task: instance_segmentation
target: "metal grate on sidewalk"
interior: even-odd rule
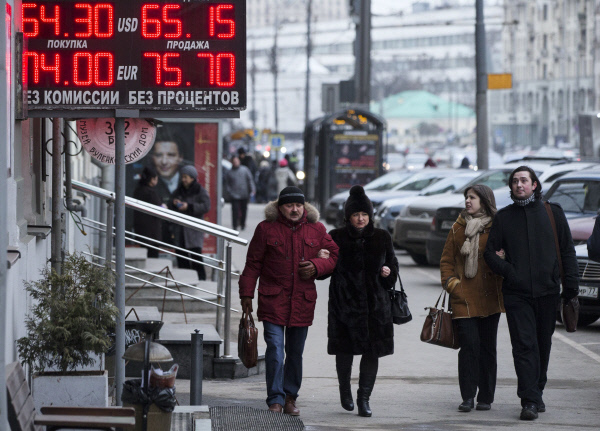
[[[305,429],[303,423],[299,417],[290,416],[285,414],[272,412],[268,410],[262,410],[241,406],[228,406],[226,407],[210,407],[210,413],[212,424],[212,431],[302,431]]]

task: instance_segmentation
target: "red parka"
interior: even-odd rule
[[[314,277],[321,277],[331,273],[334,269],[337,261],[338,247],[319,220],[319,212],[310,204],[306,203],[303,217],[296,223],[285,218],[279,210],[276,202],[270,202],[265,208],[265,220],[258,225],[249,245],[245,267],[239,281],[239,297],[253,297],[258,279],[258,306],[257,315],[259,320],[285,326],[298,327],[310,326],[313,320],[317,294],[314,278],[302,281],[298,274],[300,261],[311,261],[315,266],[317,273]],[[319,249],[327,249],[330,253],[329,259],[317,258]]]

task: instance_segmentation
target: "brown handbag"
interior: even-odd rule
[[[561,299],[559,310],[561,318],[567,332],[576,332],[580,306],[577,296],[569,300]],[[558,239],[555,221],[549,202],[545,202],[545,207],[549,217],[553,231],[556,250],[559,266],[561,282],[564,287],[564,272]]]
[[[258,353],[257,349],[258,331],[256,327],[251,313],[247,313],[243,312],[239,325],[238,344],[238,355],[243,364],[247,368],[251,368],[257,366]]]
[[[446,292],[444,289],[438,298],[434,307],[427,307],[424,309],[429,311],[426,317],[420,337],[421,341],[432,344],[459,350],[460,344],[458,338],[458,332],[452,319],[452,314],[449,301],[448,311],[445,311]],[[441,309],[438,309],[438,305],[443,294]]]

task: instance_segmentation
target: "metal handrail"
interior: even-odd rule
[[[208,267],[216,271],[225,272],[224,268],[202,261],[197,260],[187,256],[176,253],[168,249],[161,248],[148,243],[128,236],[127,240],[134,243],[157,250],[166,254],[168,254]],[[211,260],[219,264],[224,265],[224,261],[210,256],[186,250],[180,247],[175,246],[141,235],[129,231],[125,231],[125,235],[130,235],[148,240],[167,247],[173,249],[184,252],[188,254]],[[106,228],[106,224],[85,217],[81,220],[85,221],[82,225],[101,232],[105,232],[105,230],[93,225],[94,224],[99,225]],[[240,274],[232,271],[231,274],[240,276]],[[113,228],[113,237],[114,235],[114,226]],[[84,223],[89,222],[93,224]]]
[[[240,245],[247,245],[248,241],[237,236],[239,232],[222,226],[165,208],[151,204],[126,196],[125,201],[125,206],[167,221],[175,223],[194,230],[201,231]],[[74,180],[72,180],[73,189],[86,193],[114,202],[116,194],[110,191]]]

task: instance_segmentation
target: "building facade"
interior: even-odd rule
[[[579,144],[579,114],[597,111],[599,101],[596,89],[599,85],[598,26],[600,2],[596,0],[548,0],[526,1],[505,0],[504,5],[504,20],[506,24],[502,29],[503,59],[503,72],[512,74],[512,89],[497,91],[501,96],[500,102],[492,108],[489,116],[491,133],[496,145],[504,148],[525,147],[557,146],[563,143]]]
[[[306,21],[308,0],[247,0],[247,28],[270,26],[282,21],[293,22],[302,22]],[[345,19],[348,17],[348,0],[316,0],[312,2],[312,13],[314,21],[331,21]]]
[[[426,90],[453,102],[474,108],[475,101],[475,6],[448,5],[433,8],[421,1],[414,11],[400,15],[372,17],[371,46],[371,95],[374,102],[404,90]],[[280,22],[279,26],[253,28],[248,31],[248,109],[240,115],[243,126],[261,129],[277,129],[283,133],[300,134],[304,127],[304,114],[306,95],[306,67],[307,27],[305,22]],[[314,119],[324,114],[321,108],[321,90],[324,83],[335,83],[352,78],[355,66],[354,47],[356,30],[351,18],[327,22],[317,21],[311,28],[312,52],[310,62],[309,118]],[[503,8],[492,5],[485,8],[488,72],[499,72],[502,67],[501,31],[503,18]]]

